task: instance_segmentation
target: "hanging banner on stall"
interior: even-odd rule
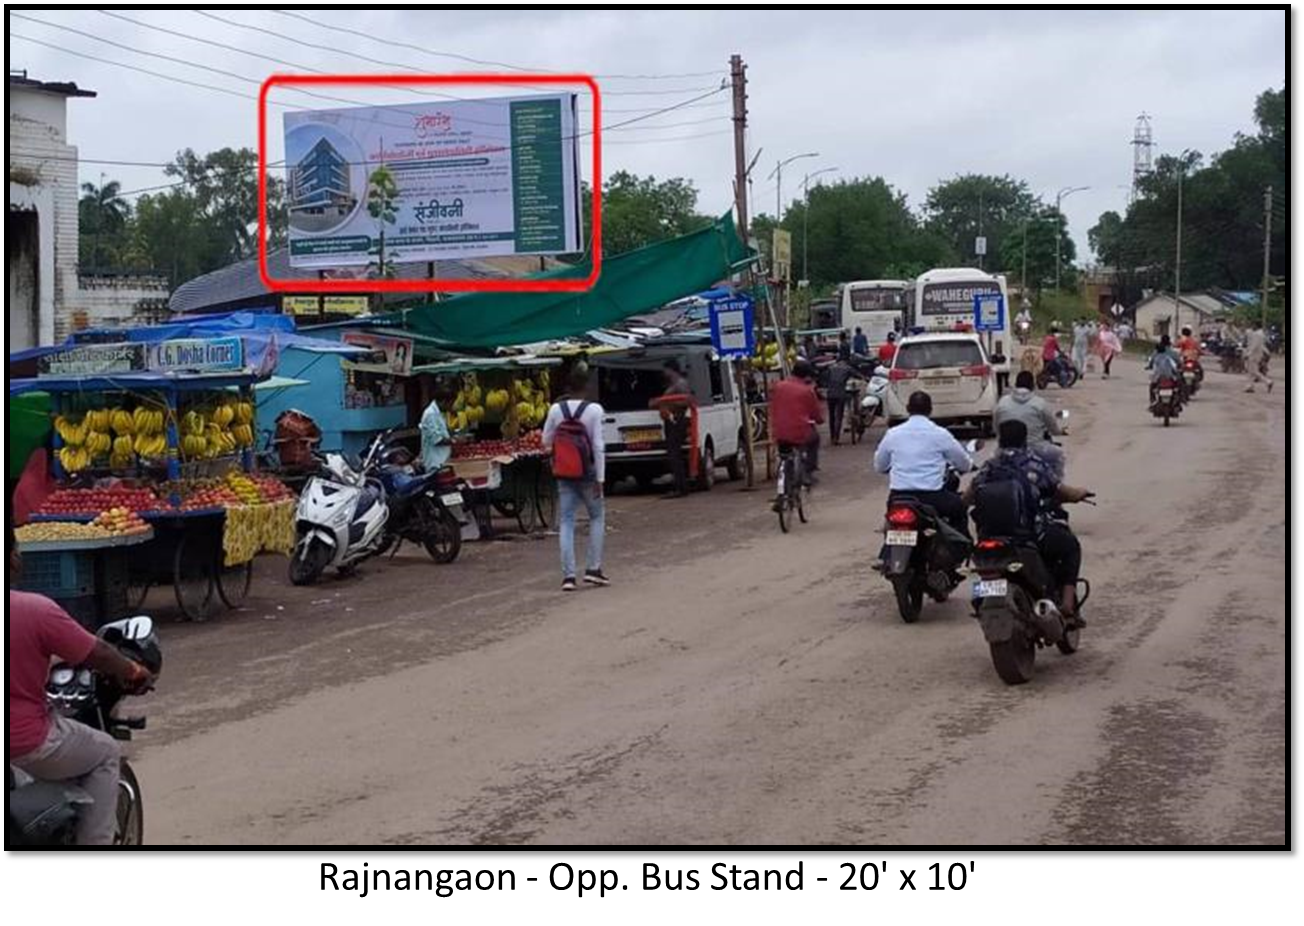
[[[164,372],[176,371],[201,372],[236,371],[243,367],[243,344],[239,336],[208,339],[172,339],[148,345],[148,368]]]
[[[561,94],[285,113],[284,117],[290,262],[292,267],[366,266],[377,261],[383,232],[386,262],[407,263],[457,258],[581,252],[576,94]]]
[[[321,297],[313,295],[282,295],[281,302],[283,314],[296,316],[317,315],[321,314]]]
[[[38,376],[99,375],[140,371],[146,369],[146,356],[145,345],[138,343],[118,343],[114,344],[88,344],[71,347],[45,355],[38,360]]]
[[[368,349],[372,352],[373,357],[358,361],[341,361],[347,368],[367,372],[384,373],[396,376],[407,376],[411,374],[412,367],[413,339],[383,336],[362,332],[344,332],[341,338],[343,343]]]

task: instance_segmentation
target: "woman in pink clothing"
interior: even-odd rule
[[[1103,378],[1107,380],[1110,376],[1110,366],[1114,357],[1123,351],[1122,344],[1112,325],[1106,322],[1102,327],[1097,337],[1096,349],[1103,362]]]

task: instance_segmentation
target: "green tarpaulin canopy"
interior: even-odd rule
[[[603,260],[600,278],[592,290],[582,293],[474,293],[406,311],[403,325],[407,330],[463,347],[493,347],[541,342],[569,337],[648,311],[709,288],[747,264],[754,256],[738,237],[731,214],[696,232]],[[585,278],[592,266],[588,261],[535,276],[539,279]]]
[[[50,396],[43,392],[30,392],[25,394],[9,397],[8,412],[8,477],[15,480],[20,476],[32,452],[46,444],[52,424],[50,416],[51,408]]]

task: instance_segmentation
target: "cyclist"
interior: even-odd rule
[[[803,479],[807,485],[815,484],[811,472],[817,468],[817,451],[819,435],[816,425],[824,422],[824,410],[815,389],[815,370],[813,364],[804,359],[797,359],[789,376],[769,389],[769,420],[772,438],[781,450],[796,449],[803,455]]]

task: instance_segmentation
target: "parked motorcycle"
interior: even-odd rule
[[[1036,377],[1037,388],[1043,390],[1047,388],[1051,382],[1055,382],[1062,388],[1070,388],[1080,379],[1080,373],[1069,357],[1061,351],[1053,361],[1044,365]]]
[[[1162,418],[1165,427],[1169,427],[1171,419],[1178,417],[1182,407],[1181,384],[1174,380],[1165,378],[1158,381],[1152,391],[1150,410],[1155,417]]]
[[[92,799],[86,791],[70,782],[37,780],[11,764],[8,773],[8,842],[24,846],[73,846],[78,818]],[[114,680],[86,667],[58,663],[51,668],[46,687],[47,699],[53,711],[124,741],[132,739],[132,731],[146,728],[145,717],[118,717],[117,708],[127,693]],[[157,676],[162,669],[162,655],[151,618],[139,616],[104,624],[96,635]],[[143,801],[140,785],[127,758],[121,760],[114,845],[128,846],[143,844]]]
[[[867,379],[856,378],[848,382],[851,438],[853,444],[858,442],[873,424],[875,419],[884,413],[884,404],[888,381],[885,367],[878,366]],[[853,381],[856,385],[855,391],[850,390]]]
[[[980,623],[997,675],[1009,685],[1027,683],[1033,676],[1037,648],[1053,645],[1066,655],[1076,652],[1079,646],[1081,629],[1061,612],[1055,603],[1059,591],[1034,542],[1000,537],[978,539],[972,554],[972,566],[977,575],[973,583],[974,615]],[[1090,582],[1080,578],[1077,604],[1079,615],[1090,596]]]
[[[919,618],[925,593],[938,602],[944,602],[965,577],[956,571],[971,556],[970,540],[945,522],[931,506],[904,493],[889,499],[885,519],[885,542],[882,554],[881,571],[892,585],[902,621],[913,624]],[[949,470],[944,485],[950,491],[959,491],[959,475]],[[978,441],[970,441],[965,448],[972,454],[980,448]]]
[[[343,575],[365,559],[378,554],[383,548],[389,511],[385,489],[377,479],[365,476],[380,446],[374,441],[360,469],[354,470],[340,453],[326,454],[321,474],[310,478],[300,496],[296,513],[296,542],[289,562],[289,579],[295,585],[312,585],[328,567],[334,567]]]
[[[448,469],[430,473],[417,471],[411,454],[403,448],[388,446],[389,432],[377,438],[385,445],[372,472],[385,489],[389,511],[380,552],[396,553],[403,540],[421,545],[437,564],[452,563],[459,556],[462,540],[462,527],[469,522],[464,494],[466,484]]]

